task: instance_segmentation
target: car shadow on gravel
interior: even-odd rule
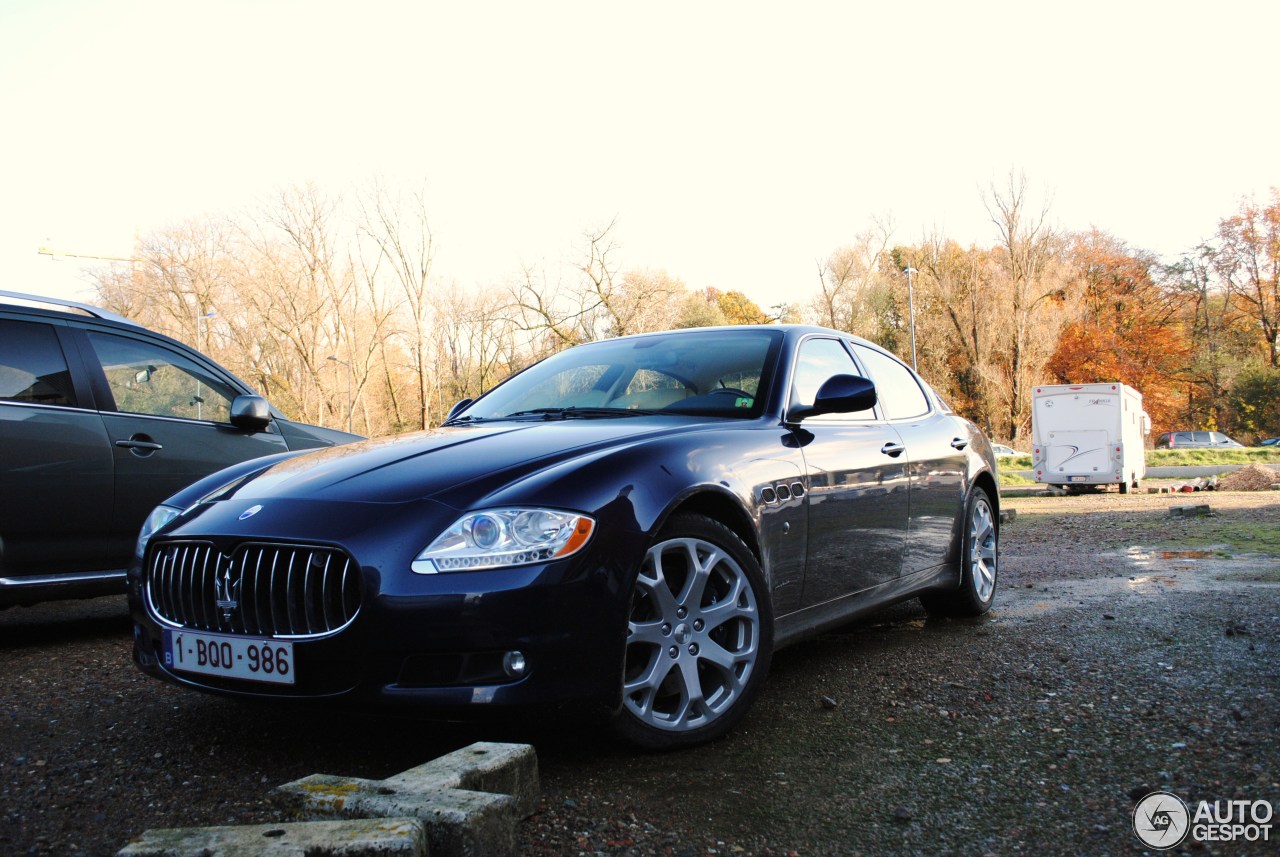
[[[122,595],[79,601],[74,609],[68,611],[66,603],[51,603],[28,606],[13,606],[0,611],[0,649],[15,649],[64,641],[85,640],[114,637],[130,634],[131,624],[127,603]]]

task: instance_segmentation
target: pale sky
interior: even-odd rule
[[[1099,228],[1170,260],[1207,238],[1245,195],[1263,199],[1280,180],[1275,34],[1280,31],[1280,2],[867,3],[349,2],[0,0],[0,288],[86,298],[80,263],[36,254],[46,241],[71,252],[128,257],[135,236],[192,218],[248,210],[283,187],[309,181],[338,194],[378,176],[426,188],[440,279],[465,285],[509,283],[525,265],[556,266],[573,257],[583,232],[616,219],[617,260],[625,267],[663,269],[695,288],[741,289],[763,306],[807,299],[816,289],[816,263],[881,217],[891,217],[902,244],[938,231],[966,245],[995,243],[981,191],[1019,171],[1060,228]]]

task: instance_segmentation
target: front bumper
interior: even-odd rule
[[[612,705],[619,695],[630,584],[625,557],[644,553],[638,537],[629,549],[590,547],[571,559],[539,566],[433,575],[397,574],[384,576],[373,568],[363,567],[364,597],[359,613],[348,626],[330,636],[293,641],[295,685],[276,685],[179,671],[164,663],[163,634],[168,625],[149,608],[139,569],[129,575],[130,604],[135,627],[134,660],[144,672],[169,682],[224,695],[265,699],[325,700],[361,706],[427,710],[445,715],[474,709],[553,706],[575,701],[597,701]],[[525,670],[514,677],[503,665],[505,655],[517,652],[524,658]]]

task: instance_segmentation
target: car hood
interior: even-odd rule
[[[234,496],[239,500],[286,498],[331,501],[398,503],[431,498],[448,505],[465,505],[472,483],[500,480],[503,484],[574,458],[593,455],[655,438],[724,426],[724,421],[687,420],[668,417],[620,417],[616,418],[508,422],[444,428],[332,447],[281,461],[235,487]]]

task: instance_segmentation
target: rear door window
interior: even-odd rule
[[[73,406],[77,403],[70,372],[56,333],[51,325],[13,320],[0,319],[0,399],[33,404]]]
[[[893,420],[918,418],[929,413],[930,408],[928,399],[910,370],[897,360],[879,351],[854,343],[853,347],[858,357],[867,367],[876,386],[877,398],[887,413],[888,418]]]

